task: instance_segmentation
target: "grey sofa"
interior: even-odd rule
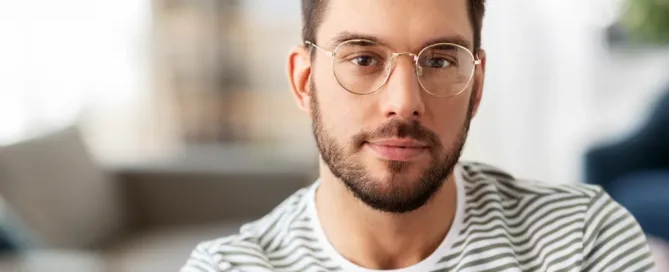
[[[171,160],[105,168],[99,166],[91,159],[76,128],[69,128],[10,146],[0,147],[0,208],[0,225],[4,219],[14,225],[22,249],[20,253],[0,256],[0,271],[177,271],[197,242],[234,233],[242,223],[260,217],[293,192],[312,182],[314,165],[287,163],[279,158],[272,158],[278,165],[255,159],[242,149],[211,151],[197,150]]]

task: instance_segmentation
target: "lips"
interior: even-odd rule
[[[419,141],[411,139],[385,139],[383,140],[378,140],[366,142],[366,144],[373,152],[376,156],[383,160],[398,161],[409,161],[416,160],[421,155],[427,151],[428,145]]]

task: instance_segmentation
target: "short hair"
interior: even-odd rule
[[[315,42],[316,31],[322,22],[327,4],[327,0],[302,0],[302,10],[303,28],[302,32],[303,40]],[[485,12],[485,0],[466,0],[468,3],[468,10],[470,22],[472,26],[474,34],[474,52],[481,48],[481,34],[483,19]]]

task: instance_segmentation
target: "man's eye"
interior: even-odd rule
[[[355,64],[361,66],[370,66],[375,65],[379,62],[377,60],[370,56],[360,56],[353,58],[351,61]]]
[[[428,59],[426,63],[426,66],[430,68],[445,68],[451,66],[452,64],[449,60],[442,58],[431,58],[433,59]]]

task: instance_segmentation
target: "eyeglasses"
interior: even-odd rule
[[[475,57],[470,50],[457,44],[447,43],[440,43],[428,46],[416,54],[407,52],[393,53],[387,47],[372,41],[360,39],[346,41],[338,45],[334,51],[328,51],[309,41],[305,41],[306,45],[312,46],[329,55],[332,59],[332,67],[335,78],[344,89],[353,94],[364,95],[376,92],[386,84],[394,68],[398,56],[405,55],[411,57],[415,65],[415,70],[420,86],[428,93],[437,97],[446,98],[458,95],[464,91],[473,79],[476,66],[482,61]]]

